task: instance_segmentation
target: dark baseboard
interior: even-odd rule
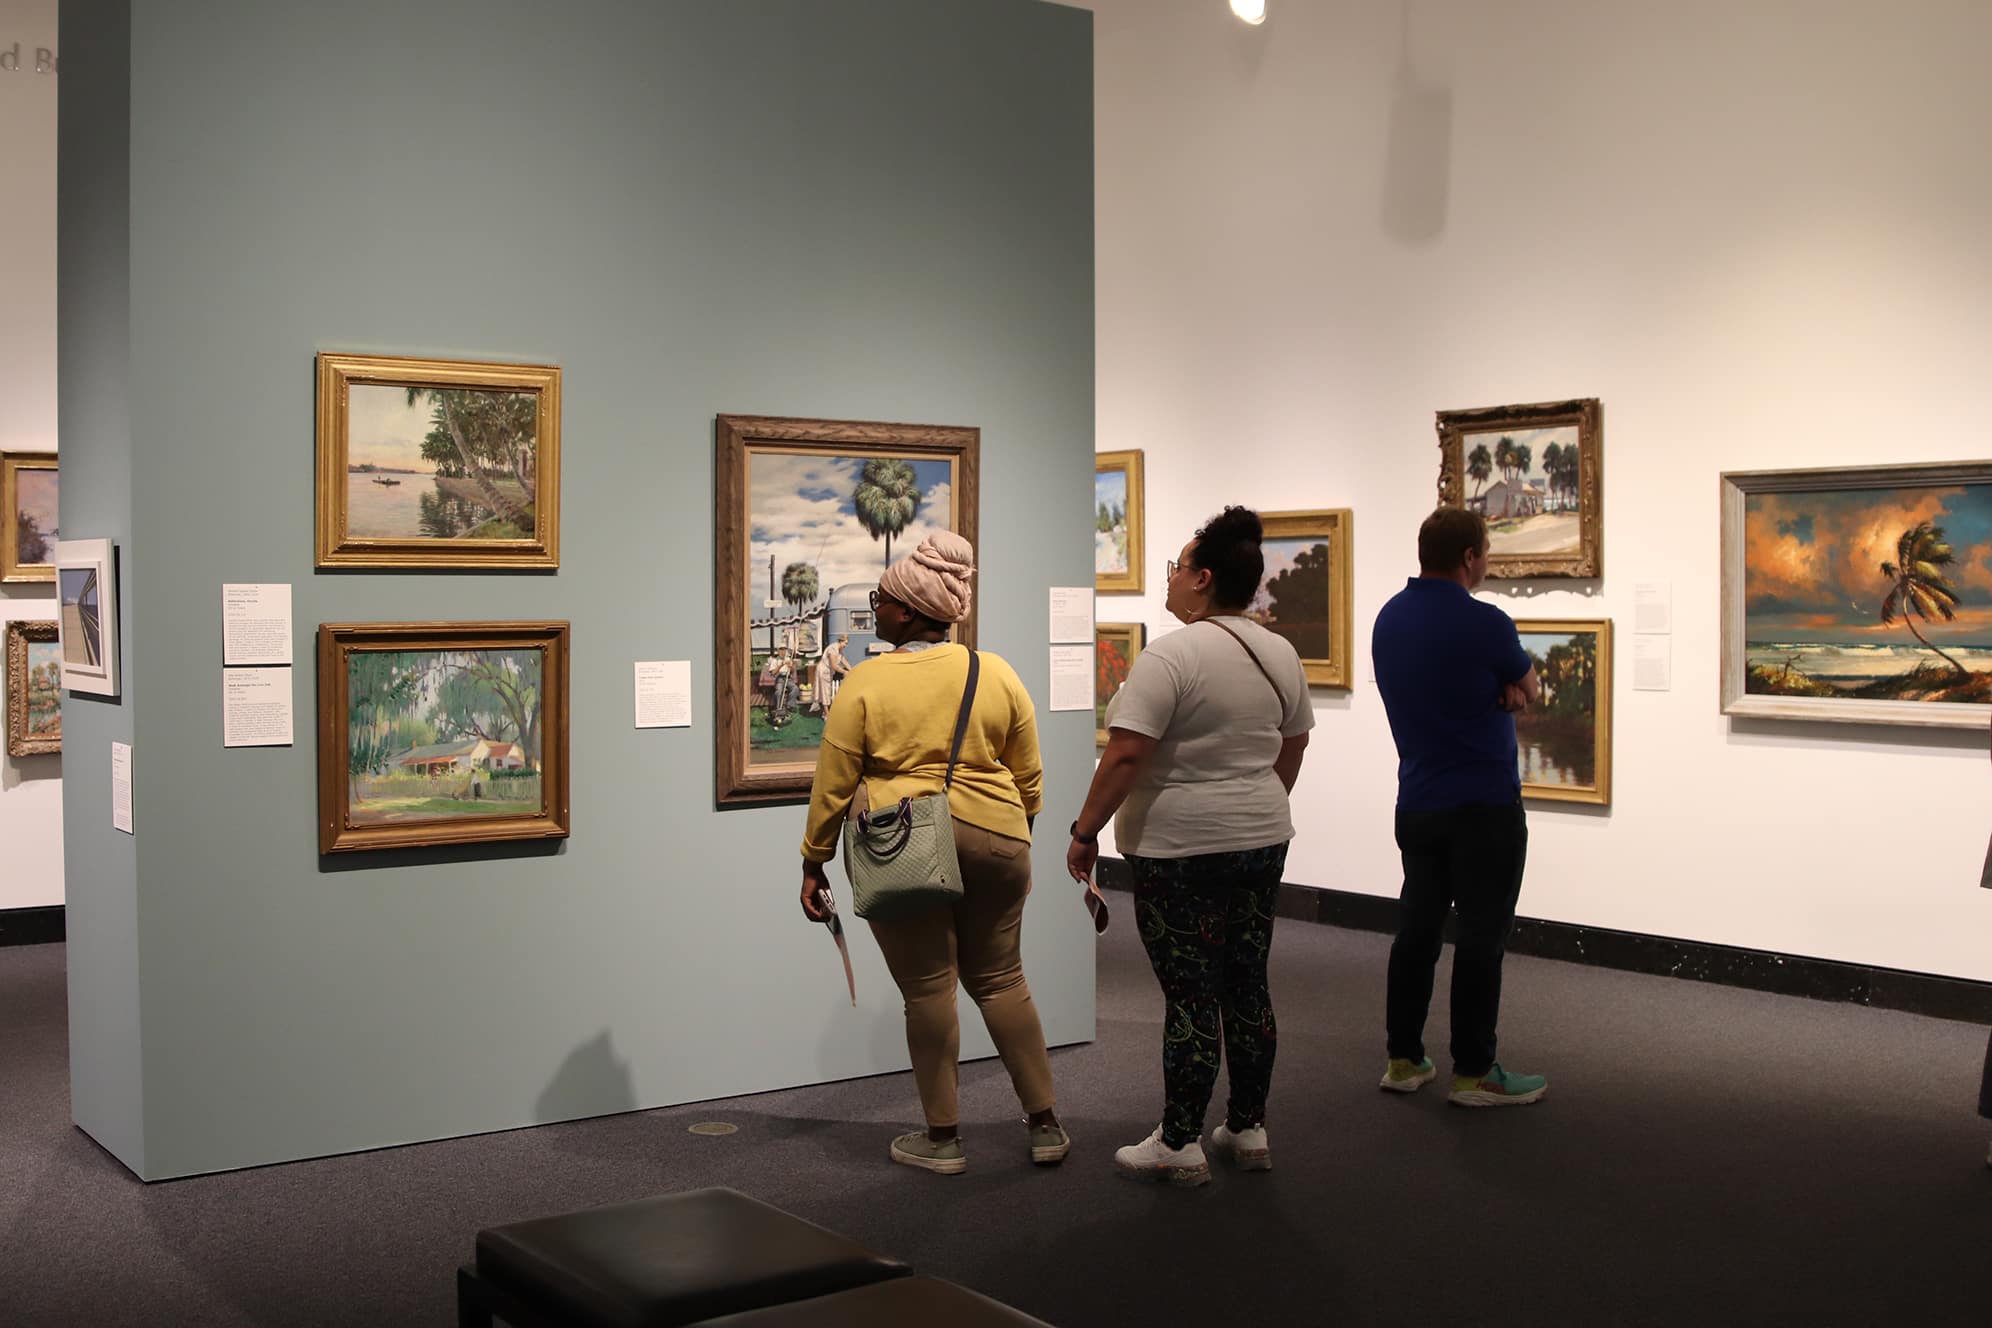
[[[16,909],[0,910],[0,946],[27,945],[63,942],[66,938],[65,911],[61,905]]]
[[[1982,982],[1550,921],[1518,916],[1507,947],[1512,952],[1615,969],[1696,980],[1822,1000],[1851,1003],[1982,1024],[1992,1023],[1992,983]],[[1277,905],[1277,916],[1361,930],[1394,933],[1398,908],[1396,899],[1285,883]],[[1133,884],[1124,860],[1102,858],[1097,873],[1101,886],[1128,891]]]

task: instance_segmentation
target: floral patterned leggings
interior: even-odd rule
[[[1135,881],[1137,919],[1144,944],[1165,997],[1163,1057],[1165,1100],[1161,1141],[1176,1149],[1200,1138],[1219,1068],[1220,1044],[1229,1070],[1228,1126],[1234,1131],[1263,1124],[1278,1038],[1266,974],[1278,891],[1287,854],[1286,842],[1262,848],[1173,859],[1126,856]]]

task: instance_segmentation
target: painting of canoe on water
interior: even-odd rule
[[[1845,469],[1730,473],[1723,476],[1723,710],[1732,715],[1983,729],[1992,715],[1992,461]]]
[[[568,623],[326,624],[319,627],[320,745],[320,852],[566,836],[568,829]]]
[[[318,453],[317,558],[318,566],[512,568],[558,567],[560,368],[319,354],[318,361]]]

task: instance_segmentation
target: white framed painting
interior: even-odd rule
[[[115,546],[111,540],[58,540],[53,558],[59,605],[58,625],[62,686],[73,692],[110,696],[119,696],[118,645],[118,602]]]

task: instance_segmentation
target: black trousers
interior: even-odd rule
[[[1512,927],[1526,859],[1527,831],[1525,812],[1518,800],[1515,804],[1469,806],[1437,811],[1397,813],[1396,834],[1404,870],[1398,931],[1389,959],[1386,1025],[1389,1057],[1419,1061],[1426,1055],[1423,1037],[1447,915],[1456,908],[1458,917],[1451,995],[1451,1055],[1455,1074],[1482,1075],[1495,1063],[1504,948]]]
[[[1992,1036],[1989,1036],[1979,1102],[1979,1112],[1981,1116],[1992,1120]]]

